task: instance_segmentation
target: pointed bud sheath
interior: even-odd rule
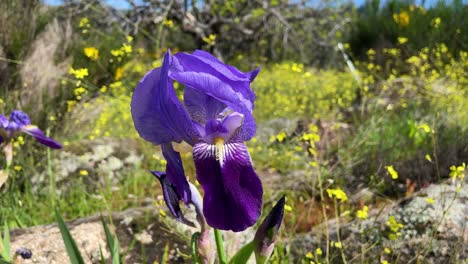
[[[277,236],[284,214],[285,196],[283,196],[276,204],[264,220],[258,229],[253,240],[256,259],[256,264],[262,264],[267,262],[274,249],[274,244],[276,240]]]

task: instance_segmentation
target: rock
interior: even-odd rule
[[[176,221],[169,216],[169,212],[159,213],[163,208],[156,205],[129,209],[125,211],[103,216],[112,232],[117,234],[123,256],[126,263],[162,263],[163,256],[168,252],[168,263],[190,263],[190,245],[191,235],[200,230],[196,228],[191,228]],[[20,262],[25,264],[29,263],[60,264],[70,262],[57,224],[50,224],[31,228],[10,230],[12,252],[18,248],[22,247],[32,250],[33,258]],[[86,263],[100,263],[100,248],[106,259],[106,263],[110,263],[110,252],[107,248],[106,239],[99,215],[88,217],[67,222],[68,227]],[[251,228],[241,233],[223,232],[225,247],[228,256],[232,256],[244,245],[252,240],[256,231]],[[193,207],[184,212],[187,218],[194,221],[195,213]],[[215,248],[214,234],[211,232],[213,248]],[[112,222],[114,226],[108,223]]]
[[[113,227],[109,224],[110,228],[117,234],[121,247],[121,251],[124,255],[125,263],[153,263],[162,259],[166,246],[170,263],[186,263],[190,260],[185,259],[183,255],[190,255],[188,230],[177,224],[171,218],[160,216],[159,212],[160,208],[153,206],[134,208],[122,212],[114,213],[110,216],[104,215],[106,221],[112,218]],[[59,230],[56,224],[52,224],[24,229],[11,230],[12,250],[21,247],[29,248],[33,253],[33,257],[28,260],[24,260],[20,263],[33,263],[58,264],[69,263],[68,256]],[[105,258],[109,259],[110,255],[102,225],[100,215],[69,221],[67,225],[86,263],[100,263],[99,250],[102,249]]]
[[[75,147],[65,147],[63,151],[60,151],[52,161],[54,174],[58,192],[62,192],[67,190],[69,179],[74,179],[77,177],[84,177],[91,193],[99,186],[102,186],[107,183],[111,183],[112,186],[116,186],[123,178],[125,174],[135,169],[143,161],[143,156],[138,154],[137,144],[130,139],[101,138],[102,139],[80,141],[79,148]],[[33,176],[31,180],[34,191],[40,191],[49,181],[47,170]],[[80,176],[80,172],[87,174]]]
[[[415,263],[419,261],[426,263],[454,263],[462,261],[468,256],[468,205],[468,185],[465,179],[465,184],[455,183],[449,181],[439,184],[434,184],[415,193],[410,197],[396,203],[387,204],[384,208],[376,208],[369,211],[369,216],[367,220],[356,219],[350,222],[340,218],[340,225],[337,224],[337,219],[333,219],[328,222],[315,227],[310,233],[296,236],[293,240],[286,242],[289,246],[295,262],[303,258],[307,252],[314,252],[319,247],[325,253],[326,244],[325,227],[328,226],[330,240],[338,241],[337,231],[340,226],[340,235],[343,246],[343,251],[348,262],[359,261],[363,258],[370,263],[381,263],[382,259],[392,263]],[[341,251],[337,248],[330,247],[330,255],[334,263],[342,263]],[[388,223],[391,218],[395,220],[398,227],[396,231],[392,231]],[[385,248],[390,249],[390,253],[385,253]]]

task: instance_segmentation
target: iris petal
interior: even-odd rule
[[[255,98],[255,94],[250,88],[251,77],[253,81],[253,77],[257,75],[258,70],[254,71],[251,73],[243,73],[239,71],[234,67],[223,63],[213,56],[204,51],[197,51],[193,54],[183,53],[178,53],[174,56],[177,61],[177,67],[172,68],[170,72],[190,72],[205,73],[215,77],[231,87],[239,96],[248,109],[252,111]]]
[[[184,92],[184,102],[188,112],[193,120],[199,123],[204,124],[207,120],[216,118],[218,114],[222,112],[226,107],[226,105],[218,100],[204,93],[193,88],[186,86]]]
[[[179,152],[175,151],[170,143],[163,143],[161,147],[163,155],[167,162],[166,169],[167,178],[175,188],[177,192],[183,201],[187,204],[191,201],[191,194],[190,187],[185,175],[181,158]]]
[[[195,227],[194,223],[186,219],[181,211],[179,203],[180,197],[177,192],[174,186],[167,177],[166,173],[156,171],[152,171],[153,175],[160,181],[163,192],[163,195],[166,205],[173,216],[179,221],[185,224],[190,226]]]
[[[217,160],[213,145],[202,143],[196,144],[193,149],[193,155],[195,163],[197,178],[203,188],[205,193],[203,211],[208,224],[213,227],[224,230],[231,230],[237,232],[242,231],[251,226],[256,222],[261,213],[262,199],[263,191],[260,180],[253,169],[249,153],[246,146],[240,142],[232,142],[225,145],[223,161]]]
[[[189,86],[214,98],[215,98],[229,107],[234,111],[238,112],[244,115],[244,124],[238,132],[237,139],[244,141],[247,141],[255,135],[256,127],[255,121],[250,108],[240,96],[231,86],[212,75],[206,73],[194,72],[176,72],[170,73],[170,77],[179,82]]]
[[[5,116],[0,114],[0,128],[6,128],[8,124],[8,120]]]
[[[151,71],[141,80],[133,94],[131,105],[131,110],[134,123],[136,129],[142,138],[156,145],[173,141],[178,142],[185,141],[193,146],[197,133],[193,127],[191,119],[176,95],[172,83],[168,78],[168,72],[172,59],[169,52],[165,55],[162,67]]]
[[[38,142],[51,148],[58,149],[62,148],[61,144],[48,137],[38,128],[34,126],[29,125],[22,128],[22,131],[34,137]]]

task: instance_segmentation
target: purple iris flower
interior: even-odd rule
[[[58,149],[62,147],[61,144],[46,136],[38,127],[31,124],[30,119],[28,115],[22,111],[18,110],[14,110],[7,119],[4,115],[0,115],[0,144],[10,141],[11,139],[19,133],[22,132],[26,133],[34,137],[38,142],[51,148]]]
[[[156,145],[161,145],[163,155],[167,161],[166,172],[166,179],[186,204],[191,202],[191,193],[179,153],[173,149],[171,143],[184,141],[192,146],[193,156],[197,178],[204,191],[203,212],[207,222],[212,227],[223,230],[242,231],[256,222],[261,212],[263,189],[259,178],[253,168],[251,159],[244,141],[248,141],[255,135],[256,127],[252,112],[254,107],[255,95],[249,86],[260,70],[244,73],[234,67],[223,63],[209,53],[197,50],[193,54],[181,53],[173,55],[166,53],[161,67],[148,72],[138,85],[133,95],[131,109],[135,127],[141,137]],[[183,103],[177,98],[173,85],[174,80],[185,85]]]

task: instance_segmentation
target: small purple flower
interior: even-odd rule
[[[0,144],[10,141],[14,137],[19,133],[22,132],[26,133],[34,137],[38,142],[51,148],[58,149],[62,147],[62,145],[50,138],[46,137],[44,133],[37,127],[31,124],[30,119],[28,115],[22,111],[18,110],[14,110],[7,119],[5,116],[0,114]]]
[[[253,168],[251,159],[244,141],[250,140],[255,134],[256,126],[252,113],[254,106],[255,95],[249,86],[260,70],[244,73],[231,66],[224,64],[207,52],[197,50],[193,54],[179,53],[172,56],[169,52],[165,55],[162,67],[150,71],[139,83],[133,95],[131,106],[132,115],[135,127],[142,138],[156,145],[160,145],[164,156],[167,161],[166,176],[181,199],[187,204],[191,202],[191,193],[188,182],[185,176],[180,154],[173,149],[171,143],[184,141],[192,146],[197,178],[204,190],[203,213],[209,226],[223,230],[242,231],[256,222],[261,212],[263,189],[259,178]],[[183,103],[177,98],[173,85],[173,80],[185,85]]]
[[[33,255],[30,249],[22,247],[18,248],[17,248],[15,252],[16,255],[20,256],[24,259],[30,259],[32,256]]]

